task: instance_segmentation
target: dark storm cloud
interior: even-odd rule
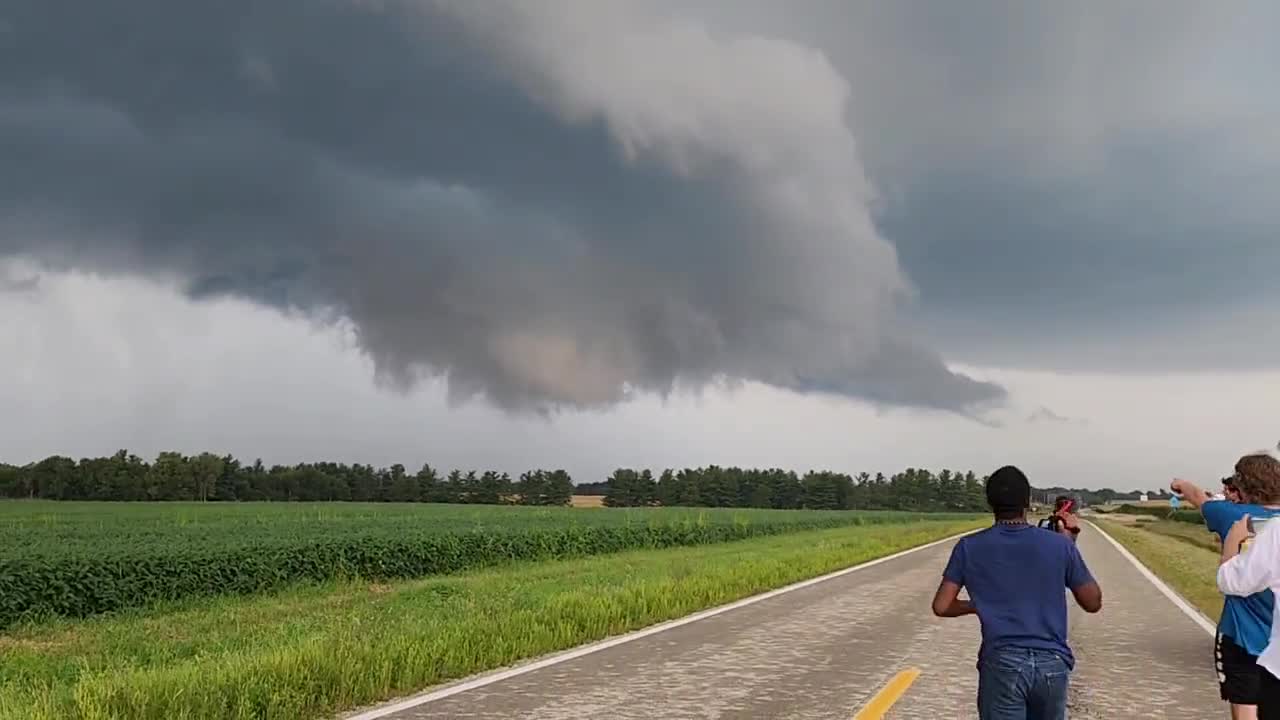
[[[876,225],[898,248],[903,269],[919,290],[918,308],[932,336],[950,357],[990,366],[1145,371],[1276,366],[1280,343],[1241,318],[1265,319],[1280,300],[1280,286],[1271,279],[1280,260],[1280,207],[1267,190],[1280,182],[1280,96],[1272,79],[1280,59],[1272,30],[1280,20],[1280,6],[1261,0],[1234,3],[1230,12],[1192,0],[1049,3],[994,0],[954,3],[908,0],[886,3],[811,0],[796,7],[762,0],[698,0],[676,3],[719,27],[760,31],[822,49],[851,84],[850,116],[865,164],[882,194]],[[1253,351],[1227,349],[1232,338],[1249,338]]]
[[[920,289],[921,305],[951,347],[965,346],[965,357],[981,363],[1033,367],[1148,370],[1199,368],[1274,367],[1276,357],[1258,344],[1251,353],[1229,340],[1254,335],[1236,322],[1236,316],[1280,303],[1280,289],[1274,281],[1280,250],[1275,233],[1280,224],[1280,210],[1259,196],[1258,189],[1272,182],[1246,176],[1232,159],[1197,159],[1191,149],[1215,144],[1149,137],[1144,153],[1113,146],[1108,153],[1115,162],[1106,173],[1050,182],[1034,178],[994,177],[989,173],[940,174],[916,184],[903,203],[880,218],[882,230],[896,242],[903,264]]]
[[[1270,28],[1280,19],[1280,6],[1265,2],[1238,3],[1230,14],[1195,2],[1068,3],[1052,4],[983,1],[954,5],[917,2],[860,5],[851,11],[821,1],[814,6],[849,19],[798,14],[786,33],[827,48],[854,88],[851,110],[859,136],[869,138],[863,154],[885,196],[877,226],[897,246],[904,270],[919,289],[919,310],[943,348],[968,362],[1012,367],[1142,372],[1195,369],[1276,367],[1280,339],[1263,329],[1280,296],[1274,273],[1280,262],[1280,208],[1267,189],[1280,182],[1280,96],[1270,79],[1280,62]]]
[[[479,394],[510,409],[609,405],[634,389],[659,391],[725,376],[805,391],[836,392],[884,403],[963,410],[1002,398],[1001,388],[948,371],[938,354],[905,334],[896,316],[911,288],[867,209],[875,199],[844,117],[849,87],[821,54],[797,44],[756,36],[721,35],[659,15],[642,4],[578,3],[228,2],[18,0],[0,8],[0,252],[47,264],[176,279],[196,298],[230,294],[312,313],[317,319],[346,318],[385,379],[404,384],[423,374],[445,374],[456,398]]]

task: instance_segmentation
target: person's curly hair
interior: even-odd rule
[[[1280,461],[1270,453],[1258,453],[1243,456],[1236,464],[1232,483],[1247,502],[1262,504],[1280,504]]]

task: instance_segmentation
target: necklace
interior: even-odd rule
[[[1011,520],[1006,520],[996,519],[996,524],[1017,526],[1022,525],[1029,525],[1028,521],[1024,517],[1023,519]]]

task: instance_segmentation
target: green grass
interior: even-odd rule
[[[1146,522],[1131,526],[1104,520],[1096,520],[1102,528],[1125,547],[1153,572],[1207,616],[1215,621],[1219,618],[1224,600],[1216,585],[1216,578],[1220,555],[1215,537],[1202,526],[1196,527],[1184,522],[1170,520]]]
[[[633,549],[696,545],[804,530],[866,524],[899,523],[925,516],[906,513],[693,508],[591,509],[484,506],[341,504],[119,504],[14,502],[0,505],[0,628],[25,620],[51,616],[82,617],[187,598],[253,594],[301,582],[323,582],[347,578],[378,580],[415,578],[470,570],[508,561],[574,557]]]
[[[1203,524],[1195,525],[1180,521],[1141,522],[1140,527],[1146,531],[1172,538],[1197,548],[1209,551],[1217,558],[1220,554],[1221,546],[1216,534],[1210,533]]]
[[[1170,506],[1164,506],[1124,504],[1114,511],[1123,514],[1148,516],[1166,520],[1171,520],[1194,525],[1204,523],[1199,511],[1195,509],[1180,508],[1175,510]]]
[[[219,599],[77,622],[57,621],[19,627],[0,639],[0,717],[9,720],[137,718],[178,719],[302,718],[317,717],[666,620],[987,524],[985,519],[950,519],[899,524],[892,527],[862,526],[804,532],[706,546],[638,551],[570,560],[520,563],[444,577],[379,585],[351,582],[296,588],[265,596]]]

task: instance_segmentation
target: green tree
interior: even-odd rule
[[[816,509],[847,509],[852,498],[852,478],[847,475],[827,471],[819,472],[811,471],[802,478],[803,495],[802,503],[805,508]]]
[[[525,505],[543,505],[542,499],[546,482],[546,472],[542,470],[532,470],[522,474],[516,484],[515,490],[518,504]]]
[[[637,471],[633,469],[618,468],[607,480],[609,488],[604,500],[605,505],[609,507],[640,507],[655,504],[657,497],[657,484],[649,470]]]
[[[80,460],[76,470],[78,481],[72,485],[79,489],[70,493],[68,499],[84,499],[105,501],[117,499],[113,473],[110,458],[85,458]]]
[[[520,504],[542,506],[562,506],[570,503],[574,487],[569,474],[563,470],[546,471],[542,470],[532,470],[521,475],[515,489]]]
[[[395,464],[389,469],[387,499],[392,502],[417,502],[420,498],[420,492],[416,475],[407,474],[403,465]]]
[[[37,463],[29,469],[29,477],[33,488],[35,497],[58,500],[71,499],[71,492],[75,485],[76,469],[76,462],[70,458],[62,456],[52,456]]]
[[[545,505],[564,506],[571,504],[574,486],[570,473],[563,469],[556,469],[548,473],[544,493]]]
[[[802,487],[799,479],[794,472],[775,469],[769,472],[769,484],[771,488],[771,507],[778,509],[794,509],[801,507],[802,495]]]
[[[112,484],[114,489],[115,499],[129,501],[141,501],[147,499],[147,476],[150,469],[148,464],[138,456],[121,449],[111,458],[110,465],[113,478]]]
[[[183,454],[176,452],[161,452],[151,467],[147,480],[148,498],[154,500],[191,500],[195,498],[195,480],[188,460]]]
[[[230,455],[221,457],[222,463],[221,471],[215,481],[211,499],[223,502],[229,502],[248,498],[249,482],[248,474],[237,459]]]
[[[279,499],[274,494],[273,480],[268,470],[261,459],[256,459],[247,474],[249,484],[250,500],[263,501]]]
[[[663,506],[679,506],[683,491],[684,480],[671,469],[664,469],[661,474],[656,484],[656,495],[657,503]]]
[[[225,459],[208,452],[204,452],[190,460],[190,470],[194,483],[194,498],[203,502],[213,497],[218,479],[222,476],[225,464]]]
[[[445,481],[442,496],[442,501],[448,503],[465,503],[467,494],[469,490],[467,477],[459,470],[451,470]]]
[[[704,472],[700,469],[684,469],[677,473],[679,492],[676,505],[693,507],[705,505],[703,498],[703,480]]]
[[[27,480],[27,475],[22,468],[5,464],[0,464],[0,497],[13,498],[24,498],[31,497],[33,493],[32,487]]]
[[[731,469],[727,469],[716,466],[710,466],[703,471],[699,491],[701,504],[711,507],[733,507],[738,504],[739,490],[739,476]]]
[[[970,471],[965,474],[964,479],[965,504],[964,509],[967,511],[983,511],[987,509],[987,505],[985,491],[985,481],[979,480],[973,472]]]
[[[746,481],[739,486],[742,492],[741,507],[767,508],[774,507],[773,496],[774,489],[765,472],[752,471],[746,475]]]
[[[366,502],[372,502],[379,499],[379,481],[378,476],[373,467],[366,465],[356,465],[351,469],[350,494],[353,501]]]
[[[438,503],[447,501],[443,485],[437,471],[428,464],[424,464],[417,474],[416,478],[420,501],[428,503]]]
[[[512,493],[512,484],[508,474],[494,471],[487,471],[477,477],[474,472],[469,472],[466,478],[468,487],[467,502],[478,504],[505,504]]]

